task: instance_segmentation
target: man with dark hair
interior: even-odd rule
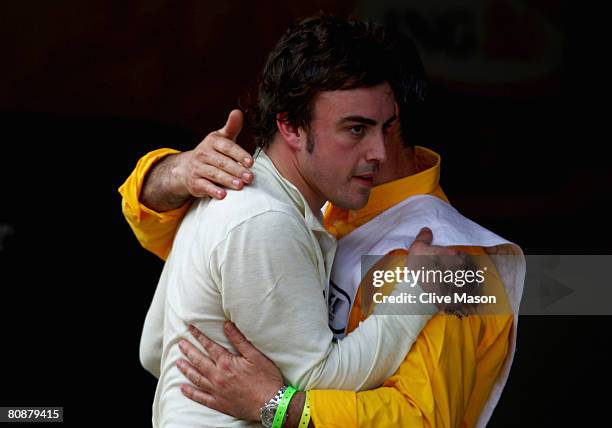
[[[343,249],[354,247],[359,233],[376,215],[381,234],[361,233],[358,242],[372,241],[370,249],[410,248],[412,254],[423,251],[449,255],[453,251],[425,245],[433,239],[428,232],[416,233],[425,223],[415,215],[412,226],[392,225],[402,237],[400,246],[381,222],[395,204],[410,222],[412,205],[404,203],[414,195],[429,195],[437,201],[420,201],[442,213],[450,209],[438,184],[439,160],[436,154],[419,147],[401,146],[412,139],[415,127],[407,125],[423,96],[424,74],[413,43],[396,35],[391,37],[379,27],[328,17],[315,17],[288,31],[268,58],[253,121],[258,144],[266,148],[253,167],[258,179],[239,196],[230,191],[224,201],[232,206],[197,201],[180,228],[146,321],[141,348],[142,363],[153,373],[163,381],[172,385],[158,390],[155,401],[161,393],[188,409],[181,422],[224,424],[226,419],[212,419],[211,408],[245,419],[257,420],[257,410],[283,381],[271,362],[255,351],[231,325],[226,331],[239,352],[258,360],[236,359],[236,365],[225,364],[229,355],[199,334],[208,357],[188,345],[181,346],[196,367],[183,363],[179,367],[202,391],[187,387],[185,394],[205,405],[200,411],[181,402],[175,394],[180,381],[172,364],[178,360],[176,344],[187,323],[194,322],[212,339],[229,348],[230,344],[214,324],[228,317],[276,364],[292,386],[357,390],[381,385],[373,379],[406,355],[404,340],[430,316],[395,316],[389,329],[383,316],[368,317],[367,302],[354,302],[360,279],[347,272],[359,267]],[[488,410],[478,425],[485,424],[502,389],[512,357],[512,312],[504,302],[499,316],[461,318],[436,315],[423,331],[401,367],[380,389],[358,393],[350,391],[310,391],[315,426],[436,426],[475,425],[484,407]],[[244,167],[250,164],[249,156],[232,142],[242,126],[240,112],[232,112],[224,129],[209,135],[196,151],[159,159],[171,151],[159,151],[145,157],[122,188],[125,215],[144,246],[165,259],[170,248],[173,234],[191,196],[211,195],[221,199],[226,193],[205,179],[239,189],[253,178]],[[308,225],[326,198],[333,202],[326,209],[325,227],[340,239],[340,252],[332,274],[333,286],[321,285],[330,303],[329,325],[339,343],[329,345],[329,332],[323,335],[315,295],[310,302],[307,272],[310,264],[330,266],[329,256],[322,262],[306,248],[318,246],[324,255],[332,244],[321,227],[312,228],[318,242],[306,242],[303,231],[283,226],[287,211],[252,193],[256,186],[280,196],[272,184],[283,183],[285,178],[299,190],[290,197],[303,196],[304,202],[296,205]],[[512,252],[511,244],[449,211],[466,228],[452,239],[442,235],[442,245],[467,245],[469,253],[484,254],[503,247]],[[180,274],[173,274],[169,266],[177,256],[202,261],[214,272],[216,263],[224,264],[218,277],[212,276],[213,290],[190,293],[180,289],[188,288],[184,262]],[[196,235],[197,249],[216,239],[207,228],[217,228],[224,253],[176,249],[192,233]],[[223,311],[209,320],[201,313],[194,314],[198,299],[220,292]],[[376,148],[393,116],[387,93],[398,100],[402,128],[393,127],[387,149]],[[240,213],[255,209],[256,217],[241,218],[246,230],[224,230],[230,208]],[[298,392],[287,410],[287,426],[296,426],[306,397]],[[299,297],[298,313],[308,307],[314,320],[282,317]],[[236,382],[225,382],[225,389],[209,381],[216,367]],[[240,284],[242,295],[232,288],[247,275],[241,257],[248,255],[256,260],[248,267],[248,284]],[[276,336],[266,336],[271,328],[298,349],[287,349],[287,344],[275,344]],[[245,361],[254,367],[270,369],[261,377],[244,371]],[[178,407],[168,407],[162,420],[175,423],[177,417]],[[383,183],[375,197],[363,210],[372,186]],[[176,306],[185,306],[194,318],[176,316]],[[361,363],[350,367],[341,359],[349,353]],[[263,291],[276,305],[266,306],[257,294]],[[277,319],[281,329],[265,324],[270,315]],[[286,267],[299,287],[284,281]],[[360,371],[367,365],[372,372],[363,380]],[[434,218],[432,223],[444,231],[449,227]],[[267,166],[273,164],[281,174],[270,175]],[[501,279],[495,293],[505,296]],[[275,223],[257,223],[263,217],[270,217]],[[331,359],[336,366],[334,372],[326,371]],[[271,289],[264,286],[275,281],[283,283]],[[397,340],[386,353],[387,340]],[[163,340],[165,359],[158,356]],[[252,283],[263,279],[264,289]],[[390,158],[376,175],[385,156]],[[234,377],[238,366],[244,376]],[[490,250],[479,249],[485,240]],[[371,361],[371,350],[380,356]],[[307,370],[316,365],[316,376]],[[215,380],[225,374],[214,372]]]
[[[357,20],[344,20],[329,16],[316,16],[304,20],[299,24],[288,29],[267,59],[260,84],[258,99],[253,109],[253,120],[251,125],[257,145],[265,148],[273,139],[277,132],[277,112],[284,112],[283,121],[295,127],[302,127],[308,131],[312,119],[314,102],[320,92],[345,90],[375,86],[385,81],[393,86],[397,79],[398,69],[394,63],[397,59],[392,53],[395,41],[383,27]]]
[[[197,200],[182,220],[166,263],[143,332],[141,352],[144,364],[159,377],[153,409],[153,426],[233,426],[250,424],[185,399],[179,388],[182,376],[176,365],[180,355],[177,344],[192,323],[216,341],[230,347],[222,329],[225,319],[230,319],[277,364],[291,385],[304,388],[329,387],[357,390],[375,387],[396,370],[424,324],[437,309],[432,305],[425,305],[429,315],[397,317],[385,316],[371,317],[347,339],[336,343],[327,324],[326,293],[337,241],[320,224],[320,210],[326,199],[346,208],[359,208],[366,205],[374,176],[385,157],[385,136],[396,119],[394,94],[389,82],[395,82],[393,62],[385,53],[385,38],[381,28],[331,17],[317,17],[291,29],[273,50],[265,67],[259,97],[255,133],[265,148],[259,152],[253,170],[258,180],[239,195],[230,194],[223,200]],[[261,421],[271,426],[269,418],[281,404],[271,401]],[[430,247],[418,241],[416,247]],[[279,398],[286,392],[281,388]]]

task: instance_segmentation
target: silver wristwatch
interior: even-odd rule
[[[274,420],[275,415],[287,386],[282,386],[273,397],[260,408],[259,412],[262,424],[264,428],[271,428]],[[287,412],[282,423],[283,425],[287,418]]]

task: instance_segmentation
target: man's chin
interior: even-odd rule
[[[370,189],[367,188],[363,188],[358,190],[353,190],[351,195],[345,193],[334,199],[330,199],[333,205],[344,209],[357,210],[362,208],[366,206],[368,202],[370,194]]]

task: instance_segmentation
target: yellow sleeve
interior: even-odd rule
[[[356,399],[357,393],[353,391],[337,390],[309,390],[310,399],[311,417],[313,423],[316,428],[348,428],[357,426]]]
[[[438,314],[432,318],[424,328],[396,373],[379,388],[361,392],[328,390],[310,390],[311,406],[311,416],[316,428],[329,427],[437,427],[474,426],[505,360],[509,345],[509,334],[512,327],[512,315],[476,315],[460,318],[453,315]],[[490,277],[491,282],[498,287],[503,287],[497,277]],[[471,253],[480,254],[476,249]]]
[[[311,414],[316,428],[341,426],[366,428],[373,427],[457,427],[462,420],[476,380],[476,351],[481,324],[479,317],[459,318],[453,315],[438,314],[431,319],[419,336],[398,371],[379,388],[373,390],[360,392],[334,391],[311,391]],[[338,411],[344,405],[349,405],[348,394],[355,394],[353,411],[355,415],[352,421],[343,416],[349,410]],[[319,396],[322,392],[324,400]]]
[[[391,387],[380,387],[373,390],[358,392],[339,390],[309,390],[311,403],[311,415],[315,428],[339,428],[360,427],[393,428],[401,426],[419,428],[425,426],[424,419],[420,410],[406,397],[398,389]]]
[[[157,161],[170,154],[180,153],[176,150],[164,148],[149,152],[139,160],[134,170],[118,190],[122,197],[122,211],[132,230],[142,246],[165,261],[170,251],[174,237],[181,220],[190,206],[191,201],[174,210],[161,213],[152,210],[141,204],[139,198],[144,181],[150,169]]]
[[[388,386],[387,381],[383,386],[372,390],[359,392],[340,390],[310,390],[311,410],[311,418],[316,428],[348,427],[393,427],[402,426],[419,428],[424,426],[424,420],[421,412],[414,402],[398,388]],[[352,331],[360,322],[366,318],[373,308],[361,301],[361,295],[368,292],[367,274],[360,285],[361,291],[357,293],[353,311],[350,316],[348,332]],[[392,269],[405,261],[400,257],[393,257],[407,254],[407,250],[399,249],[389,253],[386,257],[381,259],[372,269],[379,268]],[[381,290],[385,294],[391,293],[393,287],[386,286]],[[398,371],[407,363],[405,359]],[[371,302],[372,298],[366,298],[365,301]]]

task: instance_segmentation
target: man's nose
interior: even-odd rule
[[[368,150],[366,154],[366,161],[377,161],[383,163],[386,159],[386,135],[381,131],[373,135],[368,145]]]

